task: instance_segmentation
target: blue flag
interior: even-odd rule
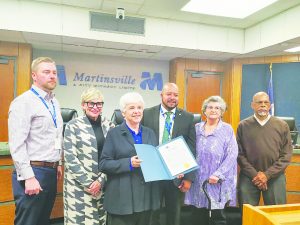
[[[272,63],[271,63],[269,68],[270,70],[270,77],[268,87],[268,91],[267,91],[268,93],[271,106],[270,110],[270,114],[274,116],[275,112],[274,105],[274,101],[273,88],[272,73]]]

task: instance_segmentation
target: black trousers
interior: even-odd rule
[[[195,225],[226,225],[226,218],[225,214],[224,209],[217,209],[211,210],[211,217],[209,217],[209,210],[205,208],[199,208],[193,207],[192,210],[192,224]]]
[[[148,225],[150,221],[150,215],[151,211],[149,209],[148,211],[140,212],[135,213],[127,215],[117,215],[108,213],[107,224],[108,225]]]
[[[166,219],[166,223],[162,223],[164,224],[169,225],[179,225],[180,223],[181,206],[183,205],[183,200],[184,194],[174,185],[173,181],[161,181],[160,185],[161,195],[161,202],[165,202]],[[162,209],[160,209],[153,212],[151,218],[151,225],[160,225],[160,214],[162,213]]]
[[[16,209],[15,210],[15,216],[14,225],[49,225],[51,221],[49,221],[51,213],[54,203],[56,195],[57,189],[57,170],[53,168],[41,167],[32,167],[36,178],[39,182],[43,190],[37,195],[30,195],[25,194],[25,181],[18,181],[16,172],[14,171],[12,175],[13,191]]]

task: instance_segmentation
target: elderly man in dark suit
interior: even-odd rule
[[[176,84],[172,83],[168,83],[164,85],[161,95],[161,104],[144,110],[144,114],[142,124],[147,127],[153,129],[159,142],[157,145],[182,135],[187,143],[191,151],[195,156],[195,127],[193,121],[193,115],[177,107],[178,103],[178,88]],[[188,191],[194,178],[194,173],[192,172],[184,175],[183,179],[176,179],[172,181],[160,181],[161,193],[161,198],[165,201],[167,225],[180,225],[180,217],[181,207],[183,200],[183,193]],[[156,225],[161,224],[159,223],[160,217],[160,210],[158,210],[152,214],[151,224]]]

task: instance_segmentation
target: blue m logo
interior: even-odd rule
[[[56,65],[57,69],[57,73],[59,85],[63,85],[66,86],[67,84],[66,74],[64,65]]]
[[[162,75],[161,73],[155,73],[153,74],[153,78],[151,78],[151,76],[150,72],[142,72],[142,73],[141,77],[143,81],[140,83],[140,87],[141,89],[146,90],[148,85],[149,90],[154,90],[156,85],[157,88],[156,89],[160,91],[161,91],[163,86]]]

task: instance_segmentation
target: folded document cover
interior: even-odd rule
[[[198,167],[194,157],[184,139],[182,136],[180,136],[165,143],[156,147],[146,144],[135,144],[135,148],[138,156],[141,161],[142,159],[141,167],[145,181],[146,182],[161,180],[171,180],[177,177],[177,175],[187,173],[197,169]]]

